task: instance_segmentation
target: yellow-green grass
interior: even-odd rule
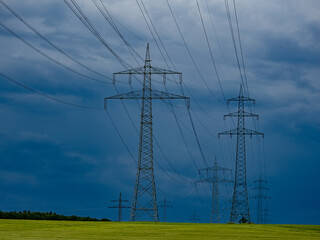
[[[168,240],[175,239],[187,240],[194,239],[199,239],[203,240],[212,239],[235,240],[244,240],[257,239],[261,240],[268,239],[303,239],[307,240],[320,239],[320,225],[274,225],[240,224],[213,224],[169,223],[156,223],[138,222],[134,223],[98,222],[82,222],[60,221],[26,220],[0,220],[0,239],[81,239],[107,239],[114,240],[118,239],[133,240],[160,239],[164,239]]]

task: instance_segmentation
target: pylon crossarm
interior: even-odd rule
[[[238,101],[236,102],[241,101],[250,101],[254,103],[255,103],[255,99],[254,99],[247,97],[241,96],[237,96],[239,97],[232,98],[227,100],[227,103],[234,101]]]
[[[247,129],[243,129],[244,131],[244,133],[242,134],[247,135],[251,135],[249,136],[258,135],[262,135],[260,136],[264,137],[264,133],[259,132],[254,130]]]
[[[155,90],[152,90],[151,92],[151,96],[147,97],[153,99],[185,99],[187,102],[187,106],[190,107],[190,98],[188,97],[183,96],[169,93]],[[139,91],[132,91],[127,93],[116,95],[109,97],[105,97],[104,100],[104,105],[106,109],[108,99],[144,99],[143,92],[142,90],[137,90]]]
[[[173,74],[182,75],[182,73],[180,72],[173,71],[169,70],[156,67],[151,66],[150,69],[151,67],[151,74]]]
[[[143,95],[143,94],[142,90],[137,90],[139,91],[132,91],[127,93],[116,95],[109,97],[105,97],[104,100],[106,101],[108,99],[141,99]]]
[[[183,96],[169,93],[156,90],[152,90],[151,94],[151,98],[154,99],[183,99],[190,100],[190,98],[188,97]]]
[[[137,67],[139,68],[130,69],[114,73],[113,74],[114,78],[116,76],[114,75],[129,74],[144,74],[144,67]]]
[[[259,115],[247,112],[240,113],[236,112],[232,113],[230,113],[223,116],[223,117],[225,121],[226,117],[239,117],[237,116],[246,117],[257,117],[255,118],[259,119]]]
[[[124,74],[122,75],[133,74],[145,74],[145,70],[144,67],[137,67],[139,68],[130,69],[114,73],[113,74],[115,78],[115,75],[119,75]],[[155,74],[173,74],[182,75],[182,73],[180,72],[173,71],[165,69],[163,69],[156,67],[150,66],[150,70],[152,70],[148,73]]]
[[[259,132],[254,130],[246,129],[232,129],[234,130],[230,130],[220,133],[218,133],[218,137],[220,137],[220,135],[231,135],[229,136],[238,135],[247,135],[251,136],[256,135],[262,135],[262,137],[264,137],[264,133]]]
[[[142,90],[137,90],[139,91],[132,91],[127,93],[116,95],[109,97],[105,97],[104,100],[104,107],[106,110],[107,104],[107,100],[110,99],[138,99],[142,98]]]

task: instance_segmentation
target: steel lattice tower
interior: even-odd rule
[[[257,210],[257,224],[261,224],[266,223],[265,214],[265,210],[266,210],[263,205],[264,200],[269,199],[271,199],[271,197],[267,195],[267,191],[270,190],[265,186],[267,183],[267,181],[262,179],[263,178],[259,178],[259,179],[254,181],[254,185],[259,185],[254,188],[253,189],[258,191],[257,195],[251,197],[257,199],[258,203]]]
[[[151,66],[151,61],[149,47],[147,43],[147,47],[144,66],[119,72],[113,74],[115,82],[116,75],[120,75],[122,74],[129,75],[130,81],[133,75],[143,75],[143,86],[142,90],[134,91],[127,93],[105,98],[105,108],[107,99],[142,99],[141,114],[141,120],[139,142],[138,162],[136,179],[130,216],[130,221],[134,221],[140,218],[141,219],[146,216],[156,222],[159,222],[158,207],[156,193],[153,162],[154,164],[153,151],[152,107],[152,99],[186,99],[188,108],[190,104],[190,98],[182,96],[159,91],[152,89],[151,77],[156,74],[158,75],[162,75],[165,83],[166,76],[174,74],[179,75],[180,85],[182,82],[182,73],[163,69]]]
[[[129,201],[127,200],[123,200],[121,196],[121,192],[120,191],[119,198],[118,200],[113,200],[110,202],[116,202],[119,204],[116,206],[112,206],[108,208],[117,208],[118,210],[118,222],[121,222],[122,220],[122,209],[125,208],[129,208],[131,207],[123,206],[124,201],[126,203]]]
[[[235,178],[231,213],[230,222],[237,223],[251,222],[249,209],[249,205],[247,189],[246,164],[246,143],[245,136],[248,135],[263,135],[263,133],[245,128],[245,117],[254,117],[258,118],[258,115],[243,111],[245,107],[244,104],[246,102],[255,102],[255,100],[250,98],[243,95],[243,89],[241,84],[240,86],[239,96],[228,100],[228,104],[233,101],[238,103],[238,110],[237,112],[224,115],[224,117],[237,117],[237,128],[235,129],[226,131],[218,134],[218,136],[223,135],[237,136],[236,157]]]
[[[219,183],[228,182],[233,182],[223,177],[219,177],[219,172],[223,172],[224,173],[228,171],[232,172],[231,171],[231,169],[230,169],[219,167],[216,158],[215,159],[214,165],[215,166],[202,169],[199,170],[199,176],[200,180],[196,181],[196,183],[201,182],[212,183],[212,206],[211,210],[210,223],[220,223],[219,204]],[[212,172],[212,174],[209,173]]]
[[[200,222],[200,219],[198,215],[196,215],[195,211],[191,216],[190,214],[189,221],[191,221],[193,223]]]
[[[164,200],[160,202],[160,208],[163,208],[163,222],[164,222],[168,221],[165,219],[167,219],[166,214],[167,216],[166,211],[167,208],[171,208],[174,206],[172,206],[170,201],[167,201],[165,197],[164,196]]]

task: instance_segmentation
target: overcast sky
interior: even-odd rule
[[[73,62],[34,33],[0,3],[0,72],[23,85],[60,100],[97,109],[85,109],[56,102],[27,90],[0,75],[0,156],[0,210],[9,211],[17,210],[52,211],[64,214],[116,219],[117,210],[108,208],[121,191],[124,198],[131,202],[137,168],[103,108],[103,98],[131,90],[127,76],[120,77],[113,87],[111,79],[112,73],[124,70],[124,66],[82,23],[62,0],[7,0],[3,1],[47,39],[82,65]],[[273,223],[319,224],[320,202],[319,182],[320,156],[320,67],[320,26],[319,22],[320,4],[319,0],[269,0],[246,0],[236,2],[248,88],[245,93],[256,100],[255,106],[247,106],[246,111],[253,111],[260,116],[259,121],[246,120],[247,127],[266,133],[264,138],[247,138],[247,169],[249,198],[255,194],[253,181],[261,176],[267,180],[271,198],[270,207]],[[215,155],[220,166],[235,170],[235,140],[228,137],[217,138],[218,133],[235,127],[230,119],[223,120],[223,115],[229,112],[223,100],[238,96],[241,81],[224,0],[198,0],[218,76],[214,69],[196,1],[168,0],[195,64],[190,57],[165,0],[143,0],[144,5],[155,28],[162,41],[155,42],[135,0],[102,0],[126,41],[144,58],[146,45],[149,41],[153,66],[174,69],[183,73],[183,86],[186,95],[191,97],[192,118],[206,159],[212,166]],[[184,102],[179,100],[173,102],[176,120],[167,101],[155,100],[153,104],[154,137],[159,144],[154,146],[155,172],[158,202],[166,197],[175,208],[168,210],[167,221],[188,221],[189,216],[194,212],[199,216],[201,222],[210,222],[210,186],[206,185],[194,187],[194,182],[198,177],[198,169],[204,167]],[[137,62],[125,44],[90,0],[75,0],[111,49],[132,68],[144,62],[136,56]],[[138,157],[138,136],[121,102],[116,100],[108,103],[107,110],[134,158]],[[229,220],[232,183],[220,184],[220,211],[224,222]],[[124,103],[135,125],[139,129],[140,111],[136,101],[127,99]],[[168,79],[166,86],[170,93],[182,94],[174,79]],[[233,27],[238,51],[239,47],[233,3],[229,0]],[[161,78],[155,78],[153,84],[154,89],[166,91]],[[252,218],[256,220],[256,204],[251,197],[250,206]],[[132,89],[140,89],[141,85],[138,80],[132,79]],[[232,113],[237,110],[237,104],[230,104],[229,108]],[[124,221],[129,219],[129,210],[124,210]],[[88,67],[106,78],[83,67]],[[182,139],[179,126],[186,142]],[[166,160],[159,147],[165,152]]]

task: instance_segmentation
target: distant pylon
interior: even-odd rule
[[[122,209],[125,208],[129,208],[131,207],[123,206],[124,201],[125,202],[130,202],[127,200],[123,200],[121,196],[121,192],[120,191],[119,198],[118,200],[113,200],[110,202],[116,202],[119,204],[116,206],[112,206],[108,208],[117,208],[118,210],[118,222],[121,222],[122,220]]]
[[[134,221],[138,219],[146,216],[156,222],[159,221],[155,182],[154,176],[153,157],[153,140],[152,117],[152,99],[186,99],[188,108],[190,103],[190,98],[187,97],[159,91],[152,89],[151,77],[155,74],[163,76],[164,84],[167,75],[171,75],[174,74],[179,75],[180,85],[182,81],[182,73],[163,69],[151,66],[151,61],[149,48],[149,44],[148,42],[146,53],[145,62],[144,66],[133,69],[126,70],[121,72],[114,73],[114,83],[116,75],[129,75],[129,82],[133,75],[143,75],[143,86],[142,90],[134,91],[127,93],[105,98],[105,108],[107,99],[142,99],[140,132],[139,141],[139,148],[137,172],[130,217],[130,221]]]
[[[162,208],[163,208],[163,222],[166,222],[167,221],[166,210],[168,208],[172,208],[173,206],[172,207],[171,202],[166,200],[166,197],[164,197],[164,200],[158,203],[160,204],[159,207]]]
[[[258,191],[257,195],[251,197],[254,198],[258,201],[257,212],[257,224],[262,224],[266,223],[267,218],[267,210],[264,205],[266,199],[271,199],[271,197],[267,195],[267,193],[269,189],[265,186],[267,183],[267,181],[262,179],[263,178],[259,178],[259,179],[254,181],[254,185],[259,185],[252,189]]]
[[[189,221],[191,221],[192,223],[199,222],[200,220],[199,216],[195,214],[195,211],[191,216],[190,214]]]
[[[245,128],[245,117],[258,117],[258,115],[247,112],[244,111],[244,102],[255,102],[255,100],[244,96],[243,93],[242,85],[240,85],[240,89],[239,96],[228,100],[228,104],[231,100],[232,101],[238,102],[238,110],[237,112],[224,115],[224,117],[237,117],[237,128],[235,129],[226,131],[218,134],[218,136],[223,135],[228,135],[232,136],[236,134],[237,138],[235,177],[233,196],[231,214],[230,218],[230,222],[237,223],[251,222],[247,189],[246,162],[246,144],[245,136],[248,135],[263,135],[263,133],[248,129]]]
[[[231,180],[229,180],[223,177],[219,177],[219,173],[220,171],[224,173],[228,171],[232,172],[231,171],[231,169],[230,169],[219,167],[215,156],[215,160],[214,165],[215,166],[202,169],[199,170],[199,176],[200,180],[197,180],[196,183],[201,182],[213,183],[212,184],[213,189],[212,192],[212,206],[210,219],[210,223],[220,223],[219,206],[219,183],[228,182],[234,182]],[[212,172],[212,174],[209,173]]]

